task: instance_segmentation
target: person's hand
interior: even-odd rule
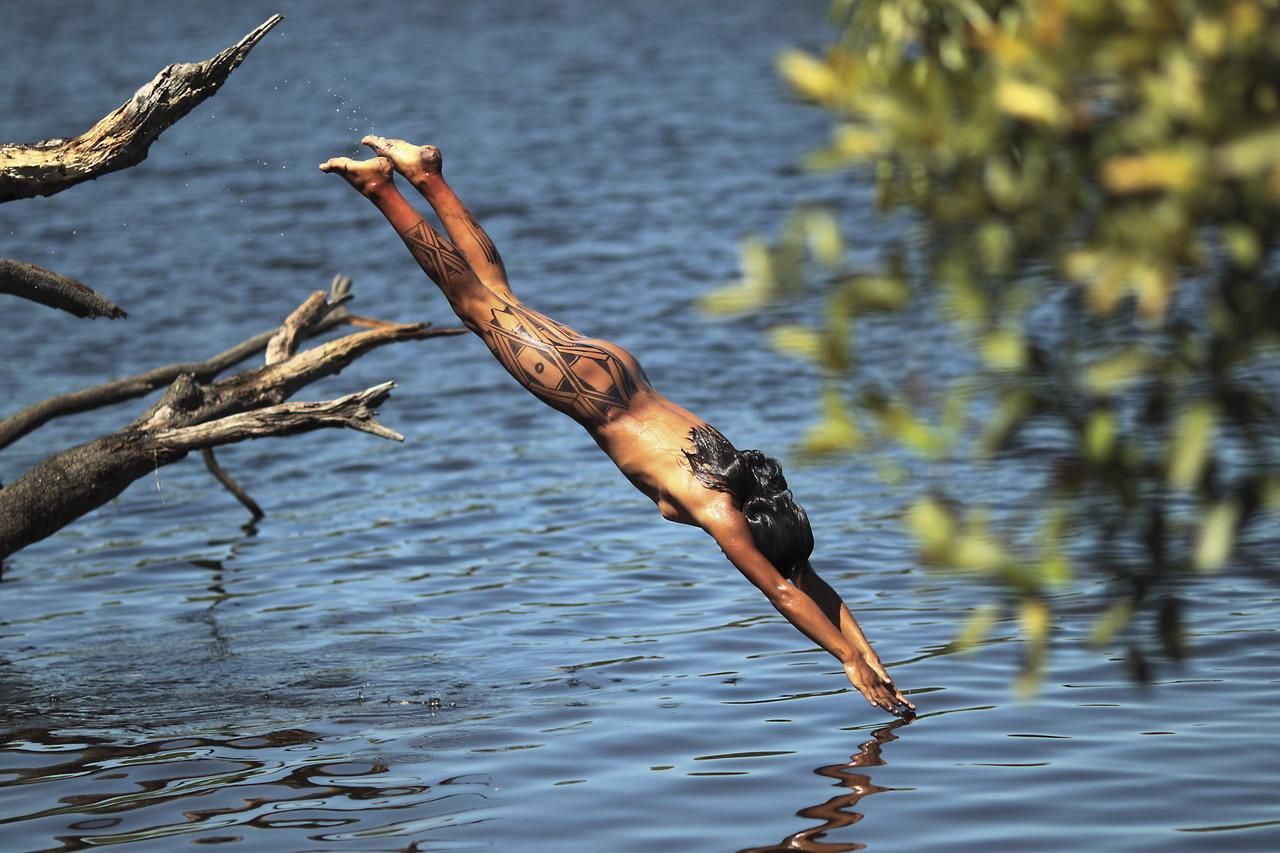
[[[879,666],[873,667],[860,657],[843,664],[846,674],[853,685],[872,705],[904,719],[912,719],[915,715],[915,706],[898,690],[885,670]]]

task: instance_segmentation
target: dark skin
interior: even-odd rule
[[[896,687],[843,601],[810,567],[788,582],[755,546],[745,519],[728,494],[710,488],[695,476],[684,453],[693,449],[689,432],[707,423],[654,390],[634,356],[610,341],[588,337],[527,306],[512,293],[498,249],[443,179],[441,153],[434,147],[371,136],[362,140],[379,156],[363,161],[335,157],[319,168],[342,176],[386,217],[428,277],[437,284],[462,322],[484,342],[496,359],[529,393],[580,423],[632,484],[656,503],[665,519],[700,527],[713,537],[729,560],[792,625],[840,661],[850,681],[872,705],[903,717],[914,716],[914,707]],[[420,216],[396,189],[392,173],[399,172],[431,205],[449,234],[447,240]]]

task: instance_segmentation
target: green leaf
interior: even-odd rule
[[[1086,458],[1094,464],[1102,464],[1111,458],[1115,448],[1117,429],[1115,415],[1109,410],[1103,409],[1092,412],[1086,420],[1084,434],[1084,446]]]
[[[843,241],[837,221],[830,212],[823,210],[814,210],[808,212],[803,221],[805,236],[810,252],[818,262],[828,267],[836,267],[841,263],[844,253]]]
[[[1102,647],[1110,643],[1114,636],[1128,625],[1132,616],[1132,603],[1127,599],[1112,602],[1093,624],[1089,636],[1089,644],[1096,648]]]
[[[1223,229],[1223,236],[1226,247],[1233,261],[1237,266],[1247,269],[1252,269],[1256,267],[1261,259],[1261,248],[1257,235],[1253,229],[1245,225],[1234,225]]]
[[[1005,448],[1011,443],[1017,433],[1036,409],[1035,396],[1025,389],[1016,388],[1008,390],[1002,397],[1000,403],[981,438],[982,452],[988,455]]]
[[[995,91],[995,102],[1003,112],[1028,122],[1055,128],[1064,125],[1066,118],[1066,113],[1057,95],[1051,90],[1042,86],[1013,79],[1002,79],[997,83]]]
[[[833,102],[839,86],[838,80],[830,65],[805,52],[793,49],[784,51],[778,56],[777,65],[780,73],[800,96],[822,103]]]
[[[1189,406],[1182,411],[1174,424],[1167,466],[1167,479],[1170,487],[1187,492],[1196,486],[1204,469],[1212,445],[1215,420],[1215,412],[1210,404],[1202,402]]]
[[[1194,565],[1199,572],[1217,572],[1224,566],[1229,558],[1233,547],[1236,529],[1240,516],[1240,506],[1234,501],[1227,500],[1215,502],[1203,513],[1194,553]]]
[[[950,550],[950,545],[956,535],[956,520],[952,512],[939,500],[933,497],[926,497],[913,503],[907,513],[907,525],[918,541],[923,552],[928,559],[939,559]]]
[[[849,412],[839,391],[833,388],[826,388],[822,394],[822,416],[818,423],[810,428],[801,442],[800,449],[803,453],[818,455],[856,451],[863,447],[864,441],[860,430]]]
[[[1026,366],[1028,352],[1025,340],[1019,332],[1012,330],[996,330],[985,335],[979,340],[983,357],[988,366],[996,370],[1017,371]]]
[[[714,314],[732,314],[747,313],[758,309],[768,302],[770,294],[756,287],[745,284],[739,284],[722,287],[709,292],[700,299],[700,304],[704,311]]]
[[[702,297],[700,301],[703,310],[715,314],[745,313],[756,310],[768,303],[777,289],[774,261],[769,248],[760,238],[752,236],[744,240],[740,246],[740,265],[742,276],[739,281],[714,290]]]
[[[773,348],[784,354],[810,361],[817,360],[823,351],[823,340],[821,335],[811,328],[795,324],[784,324],[772,328],[769,333],[770,342]]]
[[[1010,564],[1010,558],[1002,546],[989,536],[979,532],[966,532],[955,539],[950,556],[950,561],[959,569],[981,573],[992,573],[1005,568]]]
[[[952,643],[958,651],[969,651],[986,639],[997,622],[1003,609],[998,605],[991,603],[986,603],[976,608],[965,621]]]
[[[740,246],[740,266],[743,281],[757,286],[765,290],[773,290],[776,286],[776,273],[773,255],[768,246],[762,239],[753,236],[743,240]]]
[[[1038,690],[1043,671],[1051,625],[1051,616],[1047,603],[1036,597],[1028,597],[1021,601],[1019,607],[1019,620],[1023,631],[1025,656],[1023,670],[1020,674],[1015,686],[1020,699],[1028,701]]]
[[[1098,360],[1089,365],[1084,372],[1083,385],[1089,392],[1103,396],[1110,396],[1123,390],[1141,378],[1153,362],[1151,355],[1145,350],[1138,348],[1128,348]]]

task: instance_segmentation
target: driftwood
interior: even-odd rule
[[[261,332],[204,361],[177,363],[155,368],[146,372],[88,388],[51,397],[31,405],[0,421],[0,449],[4,448],[53,419],[142,397],[173,382],[179,375],[189,374],[198,381],[210,380],[229,368],[263,351],[280,331],[278,327]],[[350,299],[351,278],[335,275],[327,300],[322,293],[319,299],[326,310],[307,331],[308,335],[318,334],[342,323],[374,327],[381,322],[350,314],[343,304]],[[440,334],[458,333],[439,329]]]
[[[150,81],[139,89],[129,100],[80,135],[70,139],[53,139],[31,144],[0,144],[0,202],[53,194],[87,180],[141,163],[157,136],[217,91],[233,70],[240,65],[252,49],[283,17],[275,14],[235,44],[203,62],[169,64]]]
[[[106,317],[115,319],[127,316],[125,311],[105,297],[80,282],[29,263],[0,258],[0,292],[18,296],[51,307],[63,310],[80,317]]]
[[[316,292],[292,314],[279,331],[289,342],[273,351],[274,362],[205,384],[188,372],[178,376],[162,397],[125,429],[55,454],[34,466],[0,491],[0,558],[45,537],[120,494],[132,482],[195,451],[258,437],[286,435],[323,428],[344,427],[399,441],[403,437],[375,421],[375,407],[385,400],[393,384],[388,382],[339,399],[314,403],[284,402],[304,385],[339,372],[362,354],[389,343],[463,333],[462,329],[435,329],[426,324],[401,324],[373,321],[373,327],[298,352],[294,351],[302,332],[318,327],[332,306],[325,303],[323,290]]]
[[[162,398],[124,429],[45,458],[0,491],[0,559],[47,536],[117,496],[134,481],[199,449],[214,477],[259,518],[262,510],[218,463],[211,448],[252,438],[293,434],[323,428],[351,428],[398,441],[403,437],[376,421],[376,409],[394,386],[390,381],[332,401],[291,404],[285,401],[306,384],[336,373],[368,351],[388,343],[462,333],[462,329],[431,329],[425,324],[397,324],[352,316],[342,305],[349,297],[350,279],[336,278],[329,294],[315,292],[277,328],[255,336],[203,362],[174,364],[121,380],[42,401],[0,422],[0,449],[53,418],[136,398],[169,384]],[[282,18],[276,14],[228,49],[203,62],[169,65],[120,107],[74,139],[55,139],[28,145],[0,145],[0,202],[54,194],[74,185],[141,162],[158,135],[215,92],[252,49]],[[0,259],[0,293],[10,293],[84,316],[125,316],[118,307],[84,285],[31,264]],[[370,327],[298,353],[299,341],[341,323]],[[267,364],[216,380],[221,372],[265,349]]]
[[[140,163],[161,133],[217,91],[233,70],[241,64],[251,50],[283,17],[275,14],[232,46],[203,62],[172,64],[163,69],[126,102],[82,134],[70,139],[54,139],[28,144],[0,144],[0,202],[51,195],[90,179]],[[32,264],[0,258],[0,291],[70,312],[80,317],[125,317],[125,311],[85,285]]]

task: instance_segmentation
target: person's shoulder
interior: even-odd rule
[[[733,537],[744,534],[749,535],[749,529],[741,512],[734,504],[732,497],[727,493],[707,488],[699,482],[693,498],[689,501],[690,513],[701,527],[718,540],[722,538]]]

